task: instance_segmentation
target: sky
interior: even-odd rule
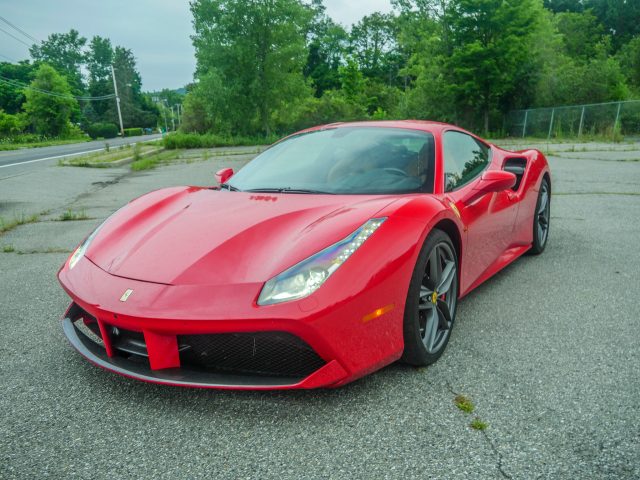
[[[152,91],[164,88],[179,88],[192,81],[195,68],[194,50],[190,38],[192,32],[191,17],[188,0],[0,0],[0,16],[40,41],[46,39],[50,33],[68,32],[72,27],[89,39],[95,35],[111,38],[113,45],[119,45],[133,50],[143,81],[143,90]],[[387,12],[391,10],[390,0],[324,0],[327,12],[334,20],[347,26],[357,22],[362,17],[376,11]],[[30,40],[0,20],[0,61],[18,61],[29,57],[28,46],[18,40],[29,44]],[[6,31],[18,39],[13,38],[2,30]]]

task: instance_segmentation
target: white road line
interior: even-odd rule
[[[75,156],[85,154],[92,153],[105,150],[105,148],[96,149],[69,154],[60,155],[38,159],[20,162],[4,165],[0,165],[0,168],[5,168],[13,166],[22,165],[39,162],[66,157]]]
[[[104,148],[97,149],[67,154],[60,155],[38,159],[20,162],[4,165],[0,165],[0,168],[5,168],[13,166],[22,165],[39,162],[55,159],[80,155],[85,154],[93,153],[106,150]],[[145,143],[157,140],[159,139],[152,139],[126,144],[129,145],[134,145],[138,143]],[[121,145],[117,145],[112,147],[113,149]]]

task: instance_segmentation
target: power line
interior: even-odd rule
[[[111,94],[100,96],[76,96],[63,94],[49,91],[30,86],[14,80],[1,76],[0,77],[0,83],[4,83],[14,87],[19,88],[28,89],[42,94],[47,95],[54,97],[66,99],[74,99],[82,101],[98,101],[111,99],[115,97],[115,94]]]
[[[34,37],[12,23],[5,18],[1,16],[0,17],[0,21],[4,21],[3,22],[11,27],[18,32],[35,43],[39,43],[39,41]]]
[[[13,63],[18,63],[17,61],[11,58],[6,56],[7,55],[0,54],[0,57],[4,58],[9,61]]]
[[[27,47],[31,47],[31,44],[29,44],[25,42],[21,39],[17,37],[12,34],[1,28],[0,27],[0,31],[1,31],[13,38],[17,41],[27,46]]]

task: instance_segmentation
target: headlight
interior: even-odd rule
[[[344,239],[301,262],[266,282],[259,296],[258,305],[269,305],[303,298],[314,292],[375,232],[387,218],[375,218],[368,221],[354,232]]]
[[[77,249],[72,254],[69,259],[69,269],[72,270],[79,260],[85,255],[86,251],[93,240],[100,230],[113,215],[111,215],[91,233]]]

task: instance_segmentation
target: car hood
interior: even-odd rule
[[[395,196],[271,194],[222,191],[198,188],[176,188],[158,191],[136,200],[113,215],[101,228],[86,253],[86,257],[102,269],[114,275],[137,280],[174,285],[197,284],[222,285],[263,282],[313,254],[345,237],[394,200]]]

